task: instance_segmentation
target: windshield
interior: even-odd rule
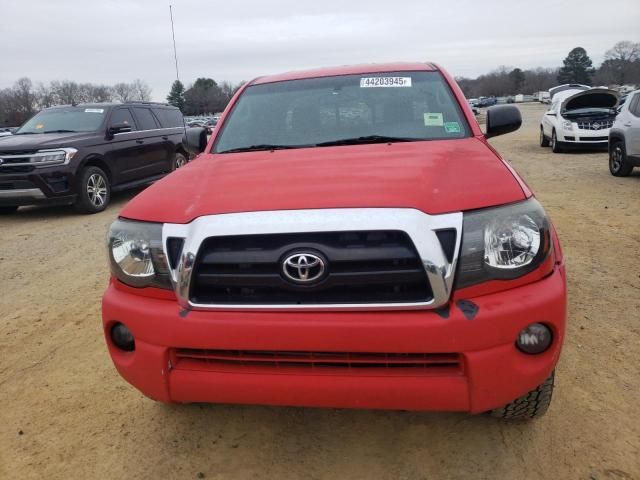
[[[26,122],[15,134],[33,134],[63,132],[90,132],[98,130],[105,119],[106,109],[102,108],[72,107],[58,108],[42,111]]]
[[[394,141],[415,141],[469,137],[469,127],[452,92],[439,72],[391,72],[306,79],[255,85],[246,88],[226,121],[214,147],[214,153],[277,148],[294,148]]]

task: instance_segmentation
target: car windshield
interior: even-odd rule
[[[15,134],[33,134],[67,132],[89,132],[96,131],[102,125],[107,109],[94,107],[66,107],[42,111],[26,122]]]
[[[463,138],[470,135],[469,127],[451,90],[439,72],[418,72],[413,71],[339,76],[286,81],[250,86],[243,93],[226,121],[214,147],[215,154],[242,151],[400,141],[416,141]]]

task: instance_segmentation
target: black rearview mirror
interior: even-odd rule
[[[517,107],[512,105],[500,105],[498,106],[493,106],[487,109],[486,118],[486,132],[485,137],[490,138],[512,132],[520,128],[522,121],[521,113]]]
[[[206,130],[205,128],[197,127],[193,127],[191,128],[186,128],[185,133],[183,140],[183,143],[188,152],[195,155],[202,153],[206,148],[208,141]]]

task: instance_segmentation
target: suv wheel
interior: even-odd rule
[[[173,163],[172,167],[172,171],[173,171],[184,166],[188,163],[188,160],[185,155],[179,152],[176,152]]]
[[[609,157],[609,168],[612,175],[615,176],[622,177],[630,175],[634,167],[627,161],[625,148],[623,142],[619,141],[615,141],[610,148]]]
[[[543,147],[548,147],[549,145],[549,140],[544,134],[543,128],[541,126],[540,131],[540,146]]]
[[[3,215],[12,214],[16,212],[18,208],[17,206],[2,206],[4,207],[0,207],[0,215]]]
[[[103,211],[107,206],[110,200],[110,186],[108,178],[104,171],[97,167],[92,166],[82,170],[80,177],[79,186],[78,197],[74,206],[79,212],[86,213],[97,213]]]
[[[562,152],[562,148],[560,146],[558,140],[557,142],[557,138],[555,130],[552,133],[551,141],[550,145],[553,153],[560,153]]]
[[[502,407],[491,411],[490,414],[495,417],[511,421],[524,421],[543,416],[546,412],[551,402],[554,385],[554,381],[555,369],[544,383],[539,386],[525,395]]]

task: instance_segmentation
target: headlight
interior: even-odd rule
[[[29,157],[29,162],[37,166],[44,166],[55,165],[68,164],[78,151],[74,148],[60,148],[62,149],[45,150],[41,150]]]
[[[551,245],[548,220],[543,209],[534,198],[517,204],[464,213],[463,235],[457,280],[457,288],[463,288],[489,280],[514,279],[533,271],[544,261],[549,253]]]
[[[126,220],[117,220],[111,225],[108,236],[108,246],[111,270],[114,276],[124,283],[134,287],[155,287],[171,289],[171,285],[167,261],[162,246],[162,224],[130,221]]]
[[[569,131],[573,130],[573,125],[571,121],[567,120],[563,120],[562,125],[563,129]]]

